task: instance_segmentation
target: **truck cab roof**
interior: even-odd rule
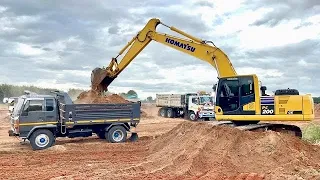
[[[45,95],[33,94],[29,94],[27,95],[23,95],[19,97],[31,99],[33,98],[37,99],[35,98],[54,98],[54,96],[50,95]]]

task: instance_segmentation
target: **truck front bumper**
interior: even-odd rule
[[[16,134],[13,130],[9,130],[8,132],[9,136],[19,136],[19,134]]]
[[[199,114],[199,118],[214,118],[215,117],[215,113],[212,111],[200,111]]]

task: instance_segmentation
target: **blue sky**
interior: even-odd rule
[[[151,18],[158,18],[169,26],[174,26],[197,37],[212,41],[227,54],[239,74],[257,74],[263,84],[267,86],[270,91],[281,88],[294,88],[299,89],[301,93],[311,93],[315,96],[320,96],[318,88],[320,73],[320,64],[318,60],[320,56],[320,1],[312,1],[240,0],[218,0],[212,1],[196,0],[174,1],[146,1],[142,0],[130,1],[116,0],[100,1],[96,0],[90,1],[47,1],[42,3],[35,1],[2,0],[0,4],[0,60],[1,64],[0,83],[21,84],[32,84],[38,86],[63,89],[76,88],[89,89],[91,70],[97,67],[106,66],[109,62],[145,24]],[[217,78],[216,70],[204,62],[163,45],[153,42],[144,49],[110,86],[110,90],[114,92],[125,92],[131,89],[136,90],[142,98],[159,93],[173,93],[192,92],[200,90],[210,91]],[[177,35],[163,27],[158,27],[159,32],[164,32]]]

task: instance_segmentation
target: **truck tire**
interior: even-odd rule
[[[35,130],[30,137],[29,140],[33,150],[40,150],[48,148],[55,144],[55,138],[53,134],[50,130],[44,129],[37,129],[39,130]]]
[[[159,112],[160,110],[160,116],[163,117],[167,117],[167,115],[166,108],[160,108]]]
[[[118,126],[114,126],[108,130],[105,134],[106,139],[110,142],[112,143],[116,143],[125,142],[127,138],[127,133],[126,129],[122,126],[116,125]]]
[[[167,117],[172,118],[176,117],[175,116],[175,112],[172,108],[168,108],[167,111]]]
[[[196,121],[196,114],[192,111],[191,110],[188,114],[188,119],[192,121]]]

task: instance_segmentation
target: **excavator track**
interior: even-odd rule
[[[220,121],[218,122],[207,122],[210,124],[217,126],[221,126],[223,125],[232,127],[236,128],[240,130],[249,131],[273,131],[277,132],[290,134],[295,136],[299,138],[302,138],[302,132],[300,128],[298,126],[285,124],[267,123],[250,124],[244,125],[237,125],[230,121]]]

